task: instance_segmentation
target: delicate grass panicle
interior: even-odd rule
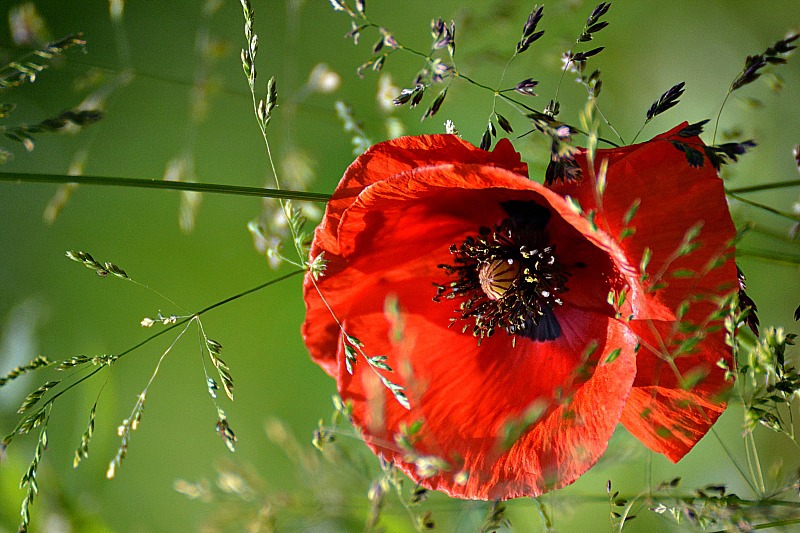
[[[86,43],[80,34],[74,34],[51,43],[1,67],[0,68],[0,96],[5,91],[30,83],[34,83],[41,72],[48,68],[49,62],[62,55],[67,50],[74,47],[84,47]],[[84,127],[99,121],[103,115],[101,109],[81,107],[63,112],[34,124],[8,125],[0,125],[0,133],[6,138],[23,145],[29,153],[35,146],[35,135],[42,133],[70,131],[74,133]],[[0,120],[8,118],[16,108],[16,104],[0,102]],[[0,146],[0,166],[12,158],[11,152]]]
[[[38,446],[31,464],[21,483],[29,492],[23,501],[21,530],[26,530],[30,520],[29,507],[38,491],[35,475],[47,442],[46,428],[53,405],[61,396],[112,365],[119,359],[149,343],[160,336],[177,328],[182,328],[168,348],[161,354],[146,386],[137,397],[130,415],[124,419],[117,429],[121,442],[116,454],[110,462],[106,471],[106,477],[110,479],[115,477],[123,459],[127,456],[133,433],[141,422],[148,393],[167,355],[193,324],[197,326],[207,385],[216,413],[216,428],[230,452],[235,450],[236,436],[231,428],[224,410],[219,406],[215,391],[220,389],[215,380],[209,376],[205,368],[206,355],[218,374],[224,391],[229,398],[233,399],[233,380],[228,366],[219,356],[222,349],[221,344],[207,336],[200,317],[207,312],[225,303],[266,287],[303,271],[297,271],[207,307],[195,313],[163,315],[159,312],[156,319],[144,318],[140,325],[148,328],[158,324],[165,327],[131,347],[117,354],[92,356],[76,355],[57,363],[41,355],[26,365],[14,369],[0,379],[1,386],[29,372],[54,366],[57,371],[68,373],[66,378],[47,381],[25,398],[19,410],[22,415],[36,408],[36,410],[21,420],[17,426],[2,442],[2,450],[6,449],[16,435],[23,435],[38,427],[42,427]],[[172,306],[176,304],[156,291],[134,280],[120,267],[114,263],[97,261],[90,253],[79,251],[69,251],[65,254],[69,259],[83,265],[102,277],[115,277],[137,285],[168,301]],[[90,443],[95,431],[95,420],[102,387],[89,414],[89,421],[74,455],[73,466],[78,467],[81,462],[89,456]],[[86,368],[95,367],[87,373]]]

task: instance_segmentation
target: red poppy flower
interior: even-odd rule
[[[573,482],[599,459],[619,421],[645,444],[676,462],[704,435],[722,411],[727,383],[716,361],[729,357],[719,325],[718,298],[736,288],[736,271],[729,248],[734,231],[719,178],[709,164],[694,169],[669,139],[700,147],[698,137],[677,137],[680,127],[645,144],[595,152],[596,167],[607,160],[606,189],[601,197],[583,152],[576,156],[583,178],[547,187],[528,179],[526,166],[507,140],[500,141],[492,153],[481,150],[452,135],[408,137],[380,143],[358,158],[345,173],[315,234],[310,257],[328,260],[324,277],[306,276],[304,287],[307,315],[302,334],[314,360],[337,381],[340,396],[352,404],[352,418],[370,448],[398,465],[421,485],[461,498],[498,499],[537,495]],[[634,202],[640,206],[628,225],[625,220]],[[646,270],[641,269],[643,255],[651,257]]]

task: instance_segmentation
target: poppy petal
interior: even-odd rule
[[[318,289],[346,332],[359,339],[367,356],[384,356],[393,373],[373,369],[361,358],[351,375],[338,323],[312,299],[303,332],[315,359],[333,374],[328,351],[336,350],[337,379],[342,397],[353,402],[353,418],[370,447],[395,460],[415,481],[458,497],[487,499],[534,495],[570,483],[597,461],[606,447],[623,408],[634,375],[633,334],[625,324],[615,319],[605,300],[609,284],[636,286],[635,273],[608,235],[595,230],[558,195],[512,172],[495,167],[457,164],[418,168],[367,186],[340,216],[335,254],[328,256],[330,273],[315,283]],[[555,309],[563,334],[555,341],[537,342],[499,332],[480,343],[457,326],[447,328],[457,303],[432,301],[434,283],[443,279],[438,264],[450,260],[449,246],[503,216],[501,202],[526,199],[535,201],[551,210],[553,239],[569,257],[585,250],[586,269],[573,273],[563,307]],[[386,298],[396,298],[401,309],[402,341],[396,342],[383,310]],[[397,446],[395,438],[418,421],[423,425],[410,450]],[[403,387],[411,405],[410,411],[396,401],[381,379]],[[447,470],[424,471],[434,457],[444,461]],[[519,426],[521,436],[506,442],[509,430]]]
[[[464,164],[478,164],[503,168],[527,177],[527,166],[507,139],[501,139],[491,153],[474,146],[455,135],[424,135],[402,137],[373,145],[349,166],[327,205],[325,217],[321,226],[322,230],[315,237],[315,241],[320,241],[330,247],[335,241],[338,225],[341,215],[352,203],[365,187],[411,169],[450,163],[457,161]]]
[[[726,392],[731,387],[717,361],[732,359],[721,326],[720,302],[738,286],[731,242],[735,234],[722,183],[709,161],[699,168],[690,166],[684,153],[671,144],[675,141],[694,146],[702,152],[703,143],[697,136],[682,137],[685,123],[648,142],[620,149],[598,150],[594,156],[597,164],[607,159],[606,187],[602,204],[598,205],[595,188],[584,153],[576,157],[584,177],[580,182],[557,184],[552,189],[577,198],[586,209],[597,209],[613,235],[621,237],[626,228],[625,217],[636,202],[639,208],[629,224],[636,232],[619,243],[632,263],[639,264],[645,255],[651,255],[644,284],[650,301],[647,306],[662,306],[672,311],[676,318],[668,320],[637,316],[631,325],[644,343],[637,359],[637,376],[631,398],[621,421],[642,443],[676,461],[683,457],[708,430],[724,409]]]
[[[418,299],[398,296],[404,324],[403,348],[391,345],[391,331],[382,312],[363,313],[359,310],[343,324],[347,331],[357,331],[365,347],[385,356],[398,373],[384,376],[404,387],[411,403],[411,411],[399,404],[362,360],[352,376],[342,364],[339,380],[341,397],[353,403],[352,419],[373,451],[393,461],[415,481],[455,497],[473,499],[504,499],[537,495],[570,484],[592,466],[604,452],[616,426],[635,374],[634,338],[626,327],[606,317],[571,309],[562,314],[567,332],[555,342],[539,343],[519,338],[514,348],[509,337],[499,333],[478,345],[472,336],[428,322],[425,309],[403,306]],[[593,340],[599,342],[598,354],[584,366],[579,356]],[[399,436],[416,422],[421,424],[418,432],[409,436],[412,446],[401,446]],[[609,364],[591,365],[609,355],[617,347],[621,354]],[[586,381],[579,380],[583,369],[592,371]],[[439,465],[435,470],[426,470],[429,464]],[[568,398],[558,397],[559,387]],[[575,378],[573,388],[564,385]]]
[[[456,161],[503,168],[527,177],[527,166],[507,139],[500,140],[492,152],[482,150],[464,141],[455,135],[424,135],[403,137],[374,145],[354,161],[347,170],[327,205],[325,217],[316,229],[309,257],[316,258],[322,251],[327,262],[326,282],[339,283],[341,261],[337,261],[338,247],[338,227],[343,212],[350,206],[365,187],[411,169]],[[307,277],[304,284],[304,298],[307,310],[307,318],[303,326],[303,335],[312,356],[330,376],[336,377],[337,372],[336,352],[330,350],[329,346],[336,346],[340,333],[340,327],[330,319],[330,311],[319,296],[311,278]],[[333,296],[340,293],[336,290],[331,290]]]

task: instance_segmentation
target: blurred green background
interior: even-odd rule
[[[39,472],[40,496],[35,505],[33,531],[192,531],[219,525],[236,532],[269,501],[280,531],[343,531],[363,529],[370,477],[379,471],[376,460],[356,444],[344,446],[357,468],[312,466],[319,458],[309,441],[319,418],[329,418],[334,384],[307,356],[298,331],[304,314],[298,277],[220,308],[203,319],[207,334],[221,343],[236,384],[236,402],[220,401],[239,440],[236,454],[230,454],[214,431],[216,413],[208,396],[193,330],[174,347],[149,391],[144,416],[116,479],[107,482],[104,473],[120,442],[116,432],[173,336],[168,335],[122,359],[109,375],[92,380],[56,402],[50,424],[50,445]],[[45,25],[38,34],[12,36],[12,28],[37,20],[30,8],[11,0],[0,3],[0,64],[6,64],[49,40],[82,31],[87,48],[69,50],[30,84],[0,92],[0,101],[18,106],[0,125],[34,124],[81,104],[102,105],[106,118],[77,132],[36,134],[33,152],[3,137],[0,144],[14,155],[0,170],[65,174],[71,167],[89,175],[161,179],[168,168],[184,168],[183,179],[250,186],[269,185],[267,159],[240,62],[243,19],[239,2],[38,1],[33,4]],[[44,218],[58,186],[0,183],[0,375],[40,354],[53,359],[120,352],[148,336],[138,323],[143,317],[180,312],[167,301],[133,284],[98,277],[64,258],[64,250],[82,250],[121,266],[135,279],[194,311],[279,275],[255,247],[246,225],[263,213],[261,199],[206,194],[195,215],[193,231],[180,229],[180,193],[86,186],[76,189],[53,222]],[[478,143],[492,108],[492,95],[456,80],[438,116],[419,122],[431,96],[418,109],[383,110],[377,97],[379,75],[370,71],[360,80],[354,69],[369,58],[377,34],[366,32],[358,48],[342,37],[351,23],[325,1],[255,1],[260,92],[271,74],[277,77],[280,104],[267,131],[281,174],[301,180],[314,174],[308,190],[330,192],[353,157],[352,143],[334,109],[339,99],[350,105],[372,143],[388,138],[387,121],[411,134],[442,132],[444,119],[452,119],[465,139]],[[726,91],[748,54],[757,54],[800,24],[797,0],[771,2],[619,0],[606,17],[611,24],[594,41],[607,49],[588,64],[604,72],[600,108],[629,142],[657,96],[681,80],[688,84],[681,104],[646,127],[642,140],[682,122],[715,117]],[[752,495],[712,434],[677,466],[650,454],[620,429],[603,461],[572,486],[545,497],[557,530],[603,530],[608,522],[605,482],[630,495],[646,488],[648,467],[655,482],[681,476],[687,488],[722,482],[744,497]],[[520,1],[408,0],[403,3],[373,0],[367,6],[370,17],[412,48],[428,49],[431,18],[456,19],[459,70],[486,84],[496,85],[533,3]],[[731,97],[719,130],[758,140],[760,146],[725,174],[733,186],[799,178],[790,150],[800,141],[800,57]],[[541,25],[546,35],[510,66],[505,86],[531,76],[541,82],[530,104],[542,110],[556,88],[563,51],[569,49],[595,3],[573,0],[547,3]],[[740,261],[763,322],[799,332],[791,314],[800,301],[798,266],[745,256]],[[741,248],[783,258],[800,258],[800,245],[788,240],[791,222],[733,203],[736,224],[757,223]],[[0,470],[0,532],[15,530],[23,492],[16,487],[33,453],[35,434],[14,441]],[[218,469],[244,472],[251,490],[232,490],[219,502],[193,501],[173,490],[176,479],[218,484]],[[488,505],[434,498],[427,504],[442,531],[477,529]],[[765,472],[781,462],[789,473],[800,464],[796,446],[764,429],[756,434]],[[13,430],[18,403],[47,377],[34,374],[0,390],[0,434]],[[398,88],[410,86],[421,62],[410,54],[391,55],[384,68]],[[546,167],[547,145],[531,135],[514,141],[538,180]],[[587,94],[568,76],[561,91],[562,119],[576,124]],[[717,427],[721,438],[742,460],[741,412],[731,407]],[[90,458],[73,471],[72,456],[102,387]],[[542,523],[532,500],[509,504],[514,530],[541,531]],[[790,212],[800,193],[791,189],[749,195],[753,199]],[[626,531],[672,530],[671,521],[642,509]],[[393,532],[411,529],[405,511],[389,498],[382,525]],[[264,425],[276,418],[298,440],[301,452],[282,441],[274,423],[270,440]],[[526,120],[502,104],[498,109],[520,133],[526,131]],[[308,83],[311,70],[322,62],[328,83]]]

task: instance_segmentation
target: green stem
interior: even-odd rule
[[[753,250],[737,249],[737,257],[750,257],[767,261],[772,262],[796,266],[800,265],[800,257],[783,256],[775,253]]]
[[[757,477],[757,481],[761,491],[757,493],[762,498],[766,492],[766,488],[764,480],[763,473],[757,447],[752,432],[748,432],[746,438],[749,443],[753,458],[754,468]]]
[[[751,228],[749,231],[778,241],[792,245],[800,245],[800,238],[793,238],[788,231],[777,231],[770,228],[759,225],[760,224],[751,223]]]
[[[148,337],[139,343],[118,354],[116,358],[120,358],[146,344],[158,337],[184,324],[189,321],[206,313],[216,308],[277,283],[283,281],[306,271],[302,269],[298,269],[280,277],[273,279],[241,292],[206,307],[195,313],[189,317],[179,321],[167,327]]]
[[[800,222],[800,215],[796,215],[782,211],[760,203],[749,200],[735,194],[730,191],[726,191],[726,194],[730,197],[745,204],[764,210],[796,222]]]
[[[57,398],[76,386],[92,377],[93,376],[105,367],[105,365],[103,365],[94,369],[88,374],[77,380],[56,393],[39,407],[37,413],[51,406]],[[12,439],[18,435],[21,427],[29,417],[27,416],[20,420],[11,433],[4,437],[0,443],[0,452],[4,452],[4,447],[10,444]],[[3,457],[2,453],[0,453],[0,457]]]
[[[800,519],[788,519],[784,520],[780,520],[761,524],[756,524],[749,526],[753,530],[761,530],[766,529],[781,528],[792,525],[800,524]],[[730,530],[718,530],[712,533],[723,533]]]
[[[651,119],[647,119],[640,128],[634,137],[631,142],[631,144],[634,144],[646,126],[647,126]]]
[[[117,359],[135,350],[166,333],[174,329],[183,325],[201,315],[230,302],[280,282],[304,272],[306,270],[296,270],[277,278],[271,280],[210,305],[193,314],[193,315],[167,327],[149,336],[142,341],[118,354]],[[56,393],[45,402],[39,409],[44,409],[51,405],[61,396],[70,390],[89,379],[109,365],[101,365],[82,377]],[[10,441],[9,437],[16,436],[25,419],[23,419],[17,425],[13,431],[6,437],[5,441]]]
[[[427,61],[430,61],[430,56],[416,50],[412,48],[407,47],[401,44],[398,44],[397,48],[394,50],[404,50],[414,55],[416,55],[423,58]],[[394,52],[393,51],[393,50],[389,52],[390,53]]]
[[[733,91],[729,87],[729,89],[720,107],[720,109],[716,118],[712,138],[712,145],[714,145],[716,137],[721,116],[728,99]]]
[[[739,463],[722,438],[712,425],[711,431],[725,452],[729,459],[741,476],[742,478],[749,486],[754,493],[759,493],[753,481],[747,476]]]
[[[595,107],[603,120],[606,124],[614,133],[618,138],[623,145],[627,144],[621,135],[613,125],[607,118],[599,106],[595,97],[593,97]],[[634,143],[635,139],[630,143],[630,145]],[[598,140],[602,140],[599,138],[598,136]]]
[[[800,186],[800,179],[796,180],[792,180],[779,182],[774,182],[751,186],[742,187],[726,189],[726,193],[747,193],[773,189],[793,187]]]
[[[201,183],[179,182],[149,179],[141,179],[95,176],[79,176],[52,174],[5,172],[0,172],[0,181],[24,183],[71,183],[156,189],[200,192],[284,199],[291,199],[324,203],[329,201],[331,195],[320,193],[253,187],[208,183]]]
[[[495,94],[499,96],[501,94],[493,88],[479,82],[457,71],[452,73],[454,77],[461,78],[470,83],[476,86],[490,91]]]
[[[199,316],[218,307],[262,289],[300,274],[307,271],[304,269],[298,269],[282,276],[271,280],[232,296],[209,306],[195,313],[196,316]]]
[[[515,99],[503,94],[504,91],[498,91],[497,95],[508,102],[511,106],[517,106],[531,112],[540,113],[539,111]],[[603,137],[598,137],[598,140],[616,148],[620,148],[620,145],[610,140]],[[577,133],[584,135],[588,134],[575,126],[569,125],[569,127]],[[532,130],[527,133],[519,136],[518,138],[523,137],[536,130]],[[464,76],[459,76],[466,80],[471,82],[473,81]],[[484,86],[478,84],[479,88]],[[492,90],[494,89],[488,88]]]

